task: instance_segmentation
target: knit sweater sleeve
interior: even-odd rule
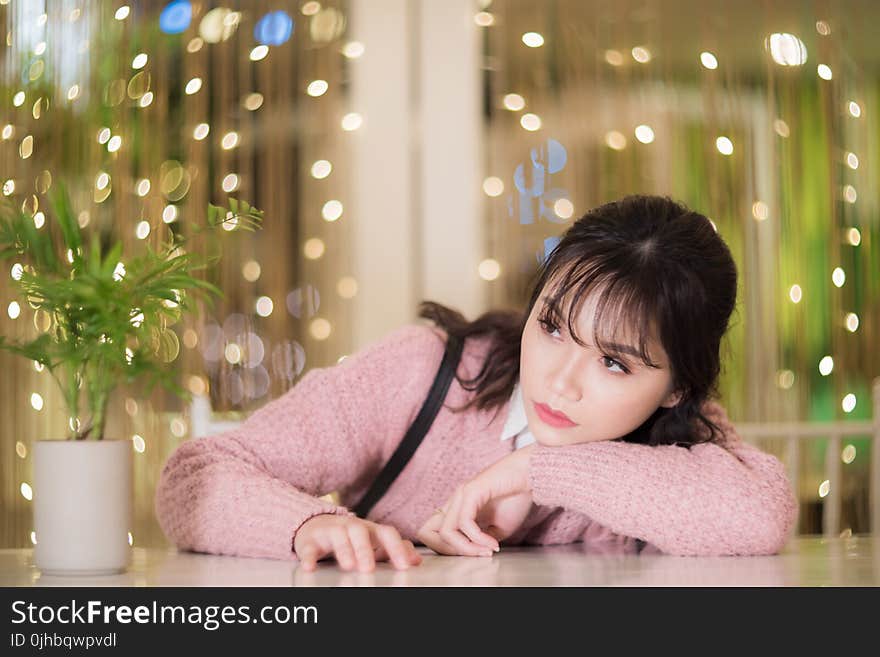
[[[321,513],[353,515],[349,509],[318,498],[378,472],[390,433],[410,420],[404,390],[412,383],[414,366],[432,335],[425,326],[404,325],[332,367],[310,369],[287,393],[261,407],[235,428],[216,435],[186,441],[173,452],[161,472],[155,499],[155,509],[162,532],[180,549],[230,555],[284,559],[294,559],[293,543],[297,531],[306,520]]]
[[[530,456],[529,479],[534,501],[540,505],[557,506],[582,513],[617,534],[639,538],[667,553],[682,555],[757,555],[778,553],[787,541],[797,519],[797,502],[781,462],[776,458],[741,440],[720,404],[707,401],[703,413],[718,425],[724,435],[718,443],[701,443],[688,448],[670,445],[656,446],[610,441],[561,446],[537,445]]]

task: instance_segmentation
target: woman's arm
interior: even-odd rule
[[[402,435],[418,408],[408,408],[401,391],[413,386],[426,388],[434,372],[412,365],[438,339],[424,327],[408,325],[394,331],[335,366],[310,370],[293,388],[250,415],[240,426],[220,434],[186,441],[175,450],[163,468],[156,490],[155,509],[159,523],[166,536],[181,549],[232,555],[293,559],[292,545],[298,529],[307,519],[322,513],[352,515],[349,510],[317,497],[353,485],[368,485],[394,447],[392,437]]]
[[[551,447],[536,445],[530,456],[528,480],[535,504],[562,507],[582,513],[616,533],[639,538],[667,553],[689,555],[775,554],[783,547],[797,518],[797,504],[783,466],[777,458],[741,441],[723,408],[715,402],[708,402],[704,412],[721,427],[724,435],[723,445],[706,443],[687,448],[675,446],[651,446],[613,441]]]

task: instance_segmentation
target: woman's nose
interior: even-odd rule
[[[582,380],[583,366],[578,359],[574,359],[561,363],[550,372],[550,383],[549,387],[558,398],[573,402],[579,401],[582,397]]]

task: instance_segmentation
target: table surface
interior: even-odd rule
[[[387,563],[379,563],[371,573],[343,572],[332,559],[319,562],[316,571],[304,572],[297,561],[244,558],[180,552],[174,549],[133,547],[130,569],[118,575],[76,577],[43,575],[33,564],[33,549],[0,549],[0,586],[137,586],[157,587],[270,586],[457,586],[551,586],[709,586],[834,587],[880,585],[880,541],[871,535],[858,535],[844,538],[794,537],[780,554],[772,556],[742,557],[686,557],[654,554],[632,555],[592,549],[581,543],[534,547],[508,547],[491,557],[442,557],[423,547],[417,548],[424,557],[421,565],[399,572]]]

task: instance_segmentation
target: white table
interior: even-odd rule
[[[582,543],[543,547],[505,548],[492,557],[444,557],[422,547],[418,548],[424,559],[421,565],[405,571],[395,571],[388,563],[379,563],[373,573],[344,572],[332,560],[319,562],[316,572],[303,572],[298,562],[206,555],[159,548],[133,548],[131,568],[123,574],[98,577],[65,577],[43,576],[33,564],[32,549],[0,549],[0,586],[133,586],[137,587],[292,586],[522,586],[778,586],[880,586],[880,542],[870,535],[859,535],[847,538],[794,537],[780,555],[755,557],[681,557],[655,554],[633,555],[589,552]]]

